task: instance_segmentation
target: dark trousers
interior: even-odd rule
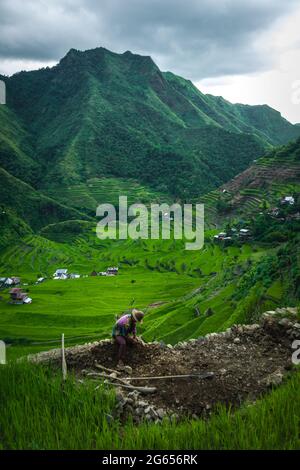
[[[134,341],[131,337],[117,336],[115,338],[116,343],[119,345],[118,354],[118,360],[122,360],[122,362],[125,358],[127,345],[131,345],[135,342]]]

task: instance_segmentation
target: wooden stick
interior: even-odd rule
[[[124,379],[117,377],[113,377],[109,375],[99,373],[95,372],[87,372],[86,375],[89,376],[102,378],[119,381],[120,382],[126,384],[124,385],[128,385],[128,382],[126,382],[126,379]]]
[[[95,367],[104,371],[111,373],[117,373],[115,374],[120,375],[120,372],[116,370],[110,369],[106,367],[105,367],[100,364],[96,362],[94,363]]]
[[[64,338],[64,334],[62,334],[62,369],[63,381],[66,381],[67,375],[67,366],[65,356]]]
[[[214,372],[205,372],[201,374],[190,374],[180,375],[160,376],[149,376],[131,377],[127,377],[124,379],[129,380],[154,380],[167,379],[188,378],[196,378],[200,379],[211,378],[214,376]]]
[[[109,384],[114,386],[119,387],[125,388],[131,390],[136,390],[142,393],[152,393],[156,392],[157,388],[155,387],[136,387],[131,385],[127,385],[119,383],[115,383],[111,382]]]

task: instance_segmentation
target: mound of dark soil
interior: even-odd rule
[[[235,326],[223,333],[210,335],[173,346],[156,343],[142,344],[138,343],[127,350],[126,364],[132,368],[132,377],[195,374],[209,371],[214,373],[213,378],[183,378],[137,381],[130,381],[132,385],[157,386],[157,391],[146,399],[157,407],[183,414],[206,415],[218,403],[237,406],[246,400],[254,400],[272,386],[280,384],[286,373],[292,369],[292,342],[296,337],[300,338],[300,325],[294,321],[271,314],[264,314],[261,325]],[[66,349],[66,356],[68,367],[73,368],[80,374],[83,369],[95,370],[95,362],[111,369],[116,368],[117,356],[117,346],[110,340]],[[60,350],[54,350],[47,353],[41,353],[35,357],[35,361],[60,363]],[[128,373],[122,371],[120,377],[128,377]]]

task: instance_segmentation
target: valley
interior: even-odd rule
[[[232,104],[221,97],[203,94],[189,81],[170,72],[162,72],[151,58],[130,53],[116,54],[101,47],[83,52],[72,49],[55,66],[2,78],[7,87],[7,105],[0,107],[0,339],[6,343],[8,365],[0,370],[1,380],[0,399],[7,395],[7,409],[0,417],[0,429],[9,422],[9,411],[15,418],[5,435],[5,444],[10,448],[103,448],[110,445],[146,448],[170,445],[175,448],[197,448],[200,444],[209,448],[253,448],[263,441],[268,448],[298,447],[299,439],[294,436],[298,400],[299,375],[290,360],[290,341],[298,335],[300,295],[300,126],[291,124],[268,105],[256,106]],[[215,376],[211,383],[195,383],[187,398],[188,381],[176,389],[172,381],[153,401],[160,406],[171,406],[177,389],[181,407],[186,411],[183,418],[158,423],[131,422],[132,416],[115,415],[117,396],[107,382],[95,384],[85,373],[98,373],[93,370],[95,356],[104,368],[116,359],[110,337],[115,320],[133,308],[144,310],[146,318],[137,330],[145,345],[137,348],[140,356],[129,355],[129,368],[140,374],[194,373],[213,367]],[[128,196],[128,204],[141,203],[150,208],[153,203],[203,203],[205,212],[204,245],[201,250],[185,250],[185,240],[175,239],[173,219],[170,239],[99,239],[96,235],[96,207],[104,202],[118,206],[119,195]],[[45,433],[36,433],[33,425],[25,441],[21,431],[14,443],[15,422],[27,426],[25,412],[16,404],[19,391],[36,425],[42,415]],[[63,333],[70,372],[61,394],[61,379],[57,364],[61,357],[61,337]],[[21,278],[17,285],[32,303],[13,302],[6,279]],[[54,368],[24,363],[24,357],[30,354],[35,358],[55,356]],[[58,268],[74,274],[73,278],[53,279]],[[74,435],[67,437],[65,413],[74,427]],[[118,267],[118,275],[102,275],[109,267]],[[248,432],[258,421],[263,424],[252,434]],[[52,418],[59,431],[53,434]],[[274,329],[268,330],[274,316]],[[22,387],[9,386],[20,381]],[[267,382],[273,373],[275,382]]]

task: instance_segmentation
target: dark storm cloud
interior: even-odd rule
[[[259,39],[261,34],[274,25],[276,21],[298,4],[298,0],[102,0],[25,0],[0,0],[0,58],[45,61],[58,60],[71,48],[85,49],[102,46],[118,52],[129,50],[142,54],[151,55],[161,68],[172,70],[188,78],[198,80],[204,77],[240,73],[247,73],[268,68],[271,57],[265,54],[265,50]]]

